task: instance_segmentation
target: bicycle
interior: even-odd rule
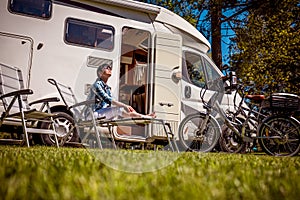
[[[231,121],[231,123],[235,123],[235,125],[239,130],[241,135],[244,135],[248,137],[255,137],[256,135],[258,125],[271,113],[266,110],[261,106],[265,99],[265,95],[246,95],[245,93],[246,89],[241,84],[237,84],[233,102],[234,102],[234,111],[226,111],[227,116]],[[245,152],[250,149],[257,151],[257,141],[256,139],[246,142],[242,140],[242,137],[236,134],[229,128],[225,125],[222,126],[222,134],[219,141],[219,144],[222,151],[232,153],[238,153]],[[236,95],[239,94],[242,96],[238,105],[236,103]],[[249,99],[250,101],[248,105],[249,107],[244,106],[244,102],[245,98]]]
[[[200,97],[207,112],[201,112],[189,115],[181,122],[179,129],[179,135],[181,143],[190,150],[207,152],[213,149],[217,143],[216,139],[219,134],[220,126],[218,121],[223,121],[226,126],[230,129],[239,142],[238,144],[248,143],[252,143],[257,139],[263,151],[269,155],[280,156],[292,156],[297,154],[300,149],[300,122],[291,116],[290,112],[282,112],[279,105],[283,104],[291,109],[299,106],[299,97],[295,95],[287,95],[276,94],[269,100],[270,104],[269,106],[273,112],[262,120],[257,127],[256,134],[247,134],[246,130],[247,130],[248,123],[237,120],[233,120],[220,106],[219,102],[216,100],[220,99],[221,90],[223,86],[224,81],[230,80],[230,84],[229,88],[230,92],[235,89],[237,84],[235,75],[232,72],[230,76],[226,76],[214,81],[219,90],[212,96],[207,103],[204,99],[204,95],[208,87],[203,88],[204,92],[200,91]],[[209,146],[205,148],[201,148],[204,143],[205,145],[205,138],[215,138],[211,142]],[[216,111],[220,120],[218,120],[212,115],[212,111]],[[190,132],[190,138],[185,136]],[[251,117],[250,113],[250,109],[247,114]],[[195,130],[190,131],[192,126]],[[219,80],[223,80],[221,85]],[[208,132],[208,130],[213,130],[213,132]],[[191,125],[186,127],[187,124],[193,124]],[[287,105],[286,101],[291,103]]]
[[[241,92],[242,98],[238,106],[236,106],[234,97],[234,103],[236,112],[231,112],[229,115],[232,122],[240,121],[235,125],[240,131],[240,136],[235,133],[225,126],[222,130],[222,135],[219,141],[222,150],[228,152],[234,153],[243,152],[248,149],[257,151],[257,144],[261,147],[263,151],[270,155],[285,156],[289,156],[296,155],[299,150],[299,128],[299,121],[292,117],[293,111],[298,109],[299,105],[299,98],[297,95],[285,93],[274,93],[268,99],[263,95],[245,95],[243,86],[238,85],[237,90]],[[250,108],[244,107],[242,103],[246,97],[251,100]],[[251,137],[251,140],[245,141],[242,140],[243,136]],[[259,108],[256,110],[253,108]],[[280,130],[283,133],[279,133]]]

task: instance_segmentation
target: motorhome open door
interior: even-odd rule
[[[157,33],[154,37],[154,81],[154,110],[156,113],[158,118],[164,119],[178,123],[180,119],[180,114],[181,80],[181,74],[182,52],[182,39],[180,35],[172,34],[161,33]]]

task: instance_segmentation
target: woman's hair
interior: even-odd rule
[[[109,66],[111,65],[105,63],[105,64],[100,65],[97,69],[97,73],[96,71],[98,78],[99,76],[99,72],[101,72],[104,67]]]

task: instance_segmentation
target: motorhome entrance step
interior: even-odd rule
[[[0,144],[3,144],[16,145],[14,144],[18,145],[22,143],[23,141],[24,140],[12,139],[0,139]]]

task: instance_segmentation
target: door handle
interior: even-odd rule
[[[191,87],[189,86],[185,86],[184,92],[185,98],[191,98]]]
[[[171,107],[175,105],[172,103],[167,103],[159,102],[160,107],[161,106],[164,106]]]

